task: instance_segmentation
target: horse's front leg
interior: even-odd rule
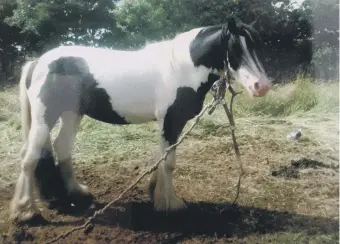
[[[174,147],[169,153],[165,160],[159,164],[158,168],[153,174],[150,181],[149,188],[149,194],[152,201],[153,199],[155,209],[161,211],[170,211],[182,209],[186,207],[186,206],[183,200],[176,196],[173,184],[173,172],[175,168],[176,162],[176,150]],[[161,127],[163,132],[161,141],[160,146],[161,158],[165,153],[165,149],[170,146],[176,143],[179,136],[185,124],[186,123],[175,123],[180,121],[175,121],[167,116],[164,121]]]

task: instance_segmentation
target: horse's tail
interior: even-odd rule
[[[31,82],[33,71],[36,65],[37,61],[36,60],[34,61],[29,61],[25,63],[22,69],[22,71],[19,85],[20,91],[20,96],[21,118],[21,127],[23,135],[23,140],[25,144],[26,144],[29,133],[31,126],[31,108],[27,93],[27,89]]]

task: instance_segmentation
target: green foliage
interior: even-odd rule
[[[6,17],[4,21],[8,24],[12,26],[16,26],[21,28],[21,32],[32,32],[39,35],[39,28],[40,24],[48,20],[49,17],[48,4],[43,2],[39,2],[35,4],[32,4],[32,1],[26,0],[17,0],[16,3],[17,4],[12,16]]]
[[[235,105],[235,114],[242,117],[255,116],[261,115],[266,116],[286,116],[310,113],[338,113],[339,105],[339,85],[338,81],[331,82],[327,84],[321,83],[317,83],[310,79],[309,78],[297,77],[297,79],[289,84],[281,85],[275,85],[271,91],[265,97],[257,98],[252,98],[247,94],[243,94],[236,98]],[[227,93],[227,100],[229,100],[230,95]],[[242,89],[238,84],[236,89]]]
[[[164,0],[137,0],[130,2],[127,1],[120,4],[117,8],[112,11],[117,22],[117,27],[121,29],[126,35],[124,42],[133,47],[138,47],[145,44],[148,41],[159,41],[157,40],[172,38],[177,33],[188,29],[192,26],[188,17],[189,10],[187,10],[189,6],[187,4],[191,1],[185,0],[174,0],[170,1]]]
[[[257,19],[255,28],[259,30],[264,44],[264,50],[259,54],[269,75],[279,81],[292,79],[297,72],[314,73],[327,79],[338,79],[338,39],[339,27],[338,22],[339,16],[338,11],[339,5],[336,0],[319,1],[315,0],[305,0],[300,8],[293,8],[293,0],[198,0],[119,0],[90,0],[86,1],[76,0],[0,0],[0,69],[7,77],[14,73],[15,67],[20,65],[27,56],[38,56],[43,52],[61,44],[75,44],[124,49],[132,49],[139,48],[146,43],[174,37],[177,33],[185,31],[195,27],[224,23],[231,14],[238,17],[248,24]],[[309,39],[313,38],[313,45]]]
[[[116,31],[116,24],[110,12],[114,6],[113,0],[93,0],[89,1],[69,0],[55,0],[46,2],[42,0],[31,1],[29,0],[17,0],[16,5],[12,15],[7,16],[4,21],[7,25],[21,29],[22,36],[25,36],[25,41],[21,43],[21,52],[27,54],[36,56],[47,50],[64,43],[72,43],[77,44],[109,46],[113,41],[115,36],[119,35],[119,31]]]

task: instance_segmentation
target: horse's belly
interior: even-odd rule
[[[150,121],[155,120],[155,94],[156,84],[151,80],[146,80],[140,77],[133,80],[126,76],[124,79],[118,78],[111,81],[112,82],[99,81],[98,86],[91,93],[91,104],[86,114],[95,119],[114,124],[123,124],[130,123],[134,124],[143,123]]]

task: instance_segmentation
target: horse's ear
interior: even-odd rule
[[[252,25],[253,29],[258,20],[259,16],[250,24],[251,27]]]
[[[229,31],[233,34],[237,34],[238,32],[237,33],[237,28],[235,18],[231,17],[228,19],[228,27]]]

